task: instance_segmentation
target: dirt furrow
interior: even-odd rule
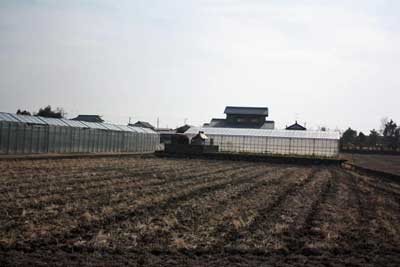
[[[26,229],[26,235],[36,238],[36,236],[45,236],[50,233],[68,230],[68,229],[79,228],[81,224],[85,225],[98,224],[103,221],[118,220],[130,214],[135,214],[135,207],[146,207],[153,202],[157,203],[153,205],[162,204],[164,200],[169,201],[173,201],[176,195],[185,194],[185,192],[195,192],[203,187],[207,189],[219,184],[224,185],[229,184],[230,180],[239,178],[247,171],[246,169],[240,170],[231,171],[232,177],[225,177],[230,172],[223,174],[216,174],[193,181],[186,182],[179,186],[171,185],[138,191],[142,194],[136,198],[129,201],[128,199],[119,199],[120,205],[112,204],[110,209],[96,202],[88,206],[89,210],[84,213],[82,218],[82,206],[77,206],[77,212],[81,215],[67,216],[64,212],[62,217],[55,217],[57,220],[42,215],[37,224],[42,227],[36,229],[33,225],[34,221],[27,223],[23,228],[12,225],[4,226],[8,229],[13,229],[19,232],[23,229]],[[8,232],[9,239],[12,241],[13,232]],[[84,221],[76,220],[80,218]],[[6,230],[3,226],[3,231]],[[132,197],[128,195],[129,199]]]
[[[291,225],[301,223],[302,216],[308,212],[311,201],[309,194],[323,182],[323,176],[321,176],[322,171],[313,169],[306,175],[299,177],[291,183],[282,185],[278,190],[272,193],[269,199],[265,198],[265,204],[260,208],[255,211],[254,219],[244,228],[236,227],[236,229],[231,226],[230,239],[225,241],[228,248],[243,249],[276,250],[286,250],[287,246],[283,240],[281,235],[286,232]]]
[[[103,171],[101,170],[90,171],[83,169],[80,170],[79,175],[75,174],[62,176],[55,174],[47,174],[46,181],[42,182],[35,178],[27,179],[20,178],[12,183],[6,182],[3,184],[3,188],[0,192],[0,195],[5,194],[9,195],[13,193],[18,195],[12,197],[18,197],[19,194],[21,198],[28,196],[29,198],[29,194],[39,194],[43,191],[49,193],[52,187],[56,188],[69,187],[73,189],[75,184],[80,186],[86,183],[101,181],[113,180],[118,178],[141,175],[152,175],[156,173],[183,173],[187,171],[191,172],[204,169],[212,169],[219,166],[208,166],[207,167],[194,165],[176,166],[170,166],[166,167],[161,165],[152,167],[144,167],[129,169],[123,168]]]
[[[236,180],[217,190],[215,189],[204,194],[198,194],[181,203],[175,203],[166,209],[159,207],[143,217],[136,217],[122,223],[123,227],[116,226],[118,231],[111,230],[110,235],[121,235],[118,233],[129,233],[128,239],[122,236],[121,239],[131,241],[130,238],[135,235],[135,240],[136,246],[159,247],[171,247],[175,248],[184,247],[191,247],[190,243],[196,242],[196,247],[206,243],[201,238],[201,231],[208,230],[216,226],[217,220],[224,208],[234,205],[241,199],[253,193],[257,193],[261,188],[274,183],[279,183],[280,176],[271,176],[271,174],[282,173],[288,173],[283,169],[278,171],[262,168],[257,168],[251,174],[243,175],[241,179]],[[190,236],[196,240],[189,240]]]
[[[104,167],[102,161],[96,161],[97,165],[88,167],[77,164],[75,167],[65,172],[66,167],[60,169],[59,166],[62,162],[52,164],[55,169],[48,169],[45,163],[31,162],[29,164],[37,164],[39,168],[37,170],[33,169],[25,175],[26,170],[22,169],[16,169],[12,166],[0,164],[0,180],[3,180],[3,187],[1,188],[1,192],[5,191],[7,188],[15,189],[15,187],[25,187],[29,188],[36,187],[40,187],[44,185],[53,184],[58,185],[58,183],[73,181],[79,181],[86,178],[88,176],[89,179],[94,174],[106,175],[115,173],[130,174],[136,170],[147,171],[151,173],[161,171],[164,169],[170,169],[178,172],[183,168],[203,168],[206,164],[208,168],[220,167],[224,164],[218,164],[211,162],[204,164],[201,162],[185,162],[185,164],[178,164],[173,160],[163,160],[161,165],[159,161],[153,160],[152,164],[137,164],[137,160],[126,160],[115,166],[111,165],[110,167]]]
[[[360,207],[360,211],[362,215],[362,219],[360,229],[365,228],[364,235],[370,240],[374,240],[375,244],[371,244],[367,243],[366,247],[370,249],[375,249],[380,247],[380,244],[389,244],[396,247],[400,242],[400,227],[398,223],[400,220],[400,206],[397,195],[392,192],[388,193],[380,188],[376,188],[375,186],[371,186],[371,182],[365,180],[370,178],[349,171],[350,176],[355,182],[356,188],[359,192],[358,194]]]
[[[239,174],[245,172],[247,168],[233,167],[198,176],[195,172],[189,177],[180,177],[173,182],[164,183],[152,186],[138,186],[134,183],[129,187],[124,187],[119,191],[116,187],[104,188],[100,188],[98,192],[93,192],[93,195],[87,194],[79,194],[75,196],[68,195],[68,198],[62,195],[59,196],[67,205],[56,205],[54,201],[48,204],[44,203],[32,203],[33,209],[31,210],[26,207],[22,208],[22,213],[26,213],[21,216],[20,213],[15,214],[16,210],[10,210],[15,213],[8,212],[5,208],[2,212],[3,214],[2,219],[6,221],[0,227],[1,231],[5,231],[20,226],[32,226],[37,220],[35,216],[39,210],[41,216],[38,223],[48,220],[57,220],[61,215],[67,219],[78,218],[82,216],[82,210],[86,209],[87,213],[95,214],[101,212],[105,209],[119,210],[119,206],[126,206],[126,203],[136,203],[140,197],[149,197],[152,195],[166,193],[172,190],[182,188],[202,182],[203,178],[209,180],[223,176],[228,174],[233,175]]]
[[[18,206],[24,206],[24,202],[28,202],[32,205],[30,199],[34,197],[36,203],[42,203],[42,199],[46,202],[57,201],[61,198],[64,199],[63,195],[66,193],[72,198],[80,195],[84,190],[86,195],[89,195],[91,190],[97,191],[95,190],[108,185],[110,189],[117,190],[119,185],[121,188],[128,187],[130,183],[143,180],[142,183],[155,184],[161,184],[173,180],[168,177],[173,176],[176,171],[175,169],[170,172],[163,172],[156,175],[150,175],[146,172],[142,173],[140,172],[129,175],[120,175],[120,174],[105,178],[104,184],[95,177],[87,182],[79,183],[73,182],[75,188],[67,185],[54,186],[54,190],[49,190],[49,187],[44,187],[40,192],[33,190],[32,194],[23,194],[19,197],[7,195],[7,199],[11,197],[18,202]],[[198,168],[196,171],[196,175],[200,176],[215,172],[217,173],[224,170],[232,169],[232,167],[209,168]],[[179,171],[181,177],[183,178],[193,176],[194,169],[188,169],[190,170]],[[10,205],[14,205],[14,203],[9,203]],[[179,176],[176,180],[180,180]],[[146,179],[147,174],[149,179]]]

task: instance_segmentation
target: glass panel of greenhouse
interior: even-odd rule
[[[202,131],[211,139],[213,144],[219,146],[219,151],[224,152],[233,152],[256,153],[267,154],[290,155],[304,155],[328,157],[334,157],[338,156],[339,150],[339,140],[340,136],[338,132],[312,131],[271,130],[264,129],[222,128],[217,128],[207,127],[205,128],[193,127],[184,133],[191,138],[201,131]]]
[[[21,115],[9,114],[14,117],[19,121],[23,123],[35,124],[40,125],[46,125],[46,123],[42,121],[39,117],[33,116]]]
[[[107,128],[100,123],[91,122],[81,121],[81,123],[82,123],[88,127],[88,128],[95,129],[101,129],[105,130],[109,129]]]
[[[119,128],[120,131],[130,132],[134,132],[132,129],[127,126],[123,125],[114,125]]]
[[[116,125],[106,123],[102,123],[100,124],[110,130],[117,131],[121,131],[123,130]]]
[[[89,128],[86,125],[79,121],[64,119],[59,119],[62,121],[66,124],[71,127],[82,128]]]
[[[123,152],[146,153],[152,153],[158,148],[160,141],[159,134],[153,131],[154,130],[104,123],[98,123],[61,119],[22,115],[18,115],[7,113],[0,113],[0,154],[23,154],[46,153],[85,153],[112,152],[116,153]]]
[[[0,121],[9,122],[19,122],[16,118],[7,113],[4,113],[0,112]]]
[[[146,131],[145,132],[144,128],[137,127],[133,126],[127,126],[136,132],[139,133],[145,133]]]
[[[68,126],[67,124],[60,119],[54,118],[39,117],[37,117],[48,125],[57,126]]]

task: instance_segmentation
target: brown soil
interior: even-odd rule
[[[344,153],[340,156],[347,160],[351,163],[358,166],[369,169],[400,175],[400,155],[388,155],[366,154],[354,154]]]
[[[0,266],[213,266],[400,266],[400,184],[349,172],[333,166],[319,166],[307,167],[244,162],[146,158],[98,159],[83,159],[5,161],[0,163]]]

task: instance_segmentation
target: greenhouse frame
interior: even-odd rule
[[[8,113],[0,113],[0,154],[25,154],[48,153],[99,153],[126,152],[149,153],[153,152],[158,148],[160,141],[159,134],[151,129],[103,123],[98,123],[51,118],[35,116],[17,115]]]
[[[188,130],[185,133],[190,139],[201,131],[205,133],[210,139],[210,143],[219,146],[219,152],[226,152],[249,153],[267,154],[288,155],[318,156],[325,157],[337,157],[339,153],[339,144],[340,134],[337,132],[315,131],[301,131],[279,130],[255,129],[231,128],[193,127]]]

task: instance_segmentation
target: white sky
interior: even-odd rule
[[[270,119],[275,120],[278,129],[290,124],[297,118],[300,123],[307,122],[307,126],[314,128],[323,125],[331,129],[352,127],[367,132],[373,128],[379,128],[381,117],[389,117],[400,123],[400,79],[400,1],[368,0],[314,0],[134,0],[88,0],[84,1],[72,0],[1,0],[0,5],[0,111],[14,112],[19,108],[34,111],[48,104],[66,109],[69,118],[79,114],[101,114],[106,121],[125,124],[129,118],[148,121],[155,125],[159,116],[161,127],[181,125],[186,117],[191,125],[199,125],[212,119],[224,117],[223,110],[226,105],[266,106],[270,108]]]

